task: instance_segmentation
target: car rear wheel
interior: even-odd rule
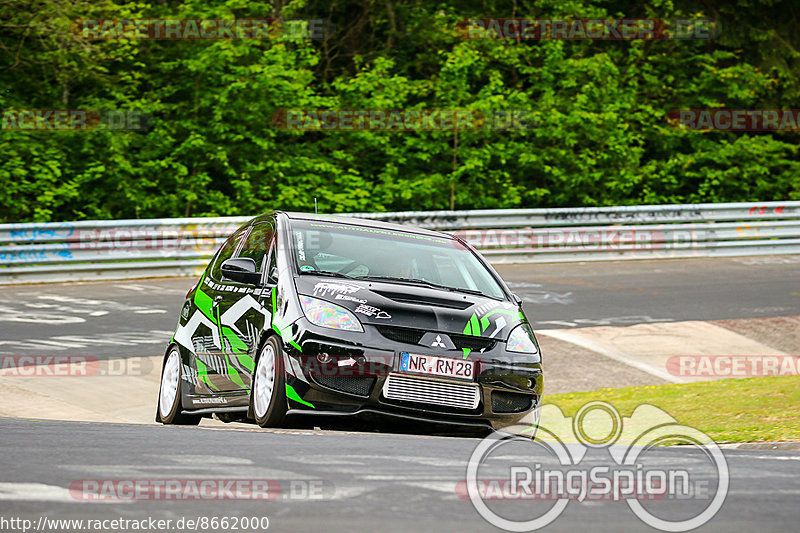
[[[181,377],[182,367],[180,355],[177,348],[172,348],[168,355],[163,368],[159,395],[158,408],[161,422],[164,424],[187,425],[195,425],[199,424],[201,417],[194,415],[186,415],[181,413],[182,408],[181,401],[181,386],[182,381]]]
[[[260,427],[279,427],[285,419],[287,404],[285,393],[285,381],[282,370],[282,352],[277,338],[273,336],[268,339],[263,348],[258,359],[254,373],[251,397],[251,405],[254,418]]]

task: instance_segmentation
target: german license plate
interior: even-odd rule
[[[473,380],[474,372],[474,361],[438,357],[434,356],[401,352],[400,365],[400,371],[405,372],[418,373],[442,377],[447,377]]]

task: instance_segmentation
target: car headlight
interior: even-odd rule
[[[529,324],[525,323],[519,325],[513,329],[509,335],[506,345],[506,350],[511,352],[528,353],[534,354],[538,353],[538,349],[533,340],[533,332]]]
[[[318,326],[339,329],[363,332],[364,331],[358,319],[348,310],[340,306],[327,301],[306,296],[300,295],[299,298],[305,315],[310,322]]]

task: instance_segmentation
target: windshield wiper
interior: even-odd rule
[[[482,291],[465,288],[453,287],[435,283],[423,279],[396,277],[392,276],[366,275],[364,276],[359,276],[353,279],[358,279],[382,281],[401,282],[427,286],[433,288],[446,290],[452,292],[462,292],[482,296],[486,296]]]
[[[315,269],[308,270],[304,270],[300,269],[300,274],[307,274],[319,276],[337,277],[340,278],[354,279],[353,277],[339,272],[333,271],[327,271]]]

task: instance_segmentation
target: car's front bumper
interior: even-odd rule
[[[327,416],[378,415],[469,427],[490,426],[497,430],[517,425],[535,424],[534,414],[541,401],[543,385],[541,354],[521,354],[506,352],[504,342],[496,341],[491,348],[466,354],[461,350],[434,350],[421,345],[401,342],[387,338],[375,327],[366,325],[363,333],[315,327],[302,318],[292,325],[292,343],[285,342],[287,389],[291,414],[318,414]],[[425,387],[432,382],[455,387],[477,386],[477,407],[468,408],[437,404],[425,400],[411,401],[388,397],[385,388],[388,376],[400,376],[414,380],[413,386]],[[476,364],[474,382],[409,374],[398,371],[401,352],[471,360]]]

